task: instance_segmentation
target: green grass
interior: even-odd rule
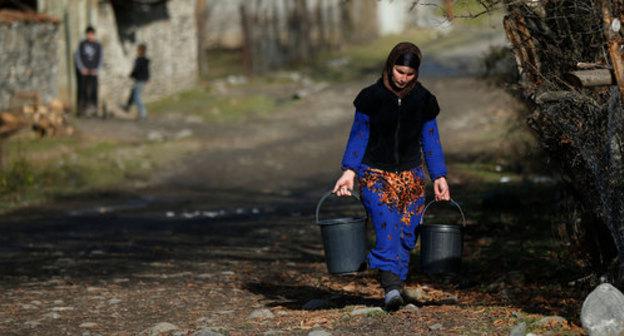
[[[490,183],[495,184],[500,182],[501,177],[505,176],[510,178],[510,182],[516,182],[520,181],[521,177],[520,175],[510,172],[496,171],[496,165],[493,163],[484,163],[478,162],[468,163],[459,162],[455,163],[450,163],[450,169],[456,174],[461,174],[474,179],[482,181],[484,183]]]
[[[231,75],[245,75],[245,70],[242,62],[241,49],[215,49],[215,50],[206,50],[207,70],[208,72],[204,79],[208,80],[222,78]]]
[[[76,138],[72,137],[52,138],[48,137],[44,138],[35,137],[34,134],[32,136],[24,137],[18,137],[12,138],[4,149],[5,151],[5,155],[14,156],[20,152],[27,153],[34,153],[39,155],[53,149],[58,149],[58,148],[75,146],[77,142]]]
[[[183,114],[187,116],[192,115],[200,118],[205,122],[218,122],[237,121],[245,118],[251,115],[265,115],[274,110],[278,104],[276,99],[267,95],[257,94],[233,95],[221,94],[212,92],[209,87],[199,87],[195,88],[172,95],[153,102],[148,105],[149,110],[156,116],[165,114],[171,112],[175,112]]]
[[[30,133],[23,133],[3,143],[4,165],[0,170],[0,214],[22,206],[49,201],[55,197],[88,191],[115,188],[126,188],[149,181],[152,171],[195,150],[196,139],[159,142],[147,142],[131,143],[113,139],[84,139],[79,136],[52,138],[39,138]],[[167,114],[177,113],[184,116],[194,116],[207,123],[240,121],[250,116],[268,114],[284,104],[275,97],[268,94],[261,94],[262,79],[252,79],[248,83],[239,85],[236,92],[221,94],[206,84],[169,96],[147,105],[155,120]],[[275,79],[276,85],[287,85]],[[238,91],[239,87],[242,91],[251,93],[243,94]]]
[[[18,137],[5,143],[4,165],[0,171],[0,214],[18,207],[44,202],[59,196],[64,196],[89,191],[134,186],[148,181],[154,169],[160,168],[193,150],[193,140],[183,140],[164,142],[149,142],[136,144],[107,140],[88,140],[77,137],[53,138]]]

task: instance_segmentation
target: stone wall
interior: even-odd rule
[[[59,26],[56,20],[45,16],[32,14],[26,15],[18,12],[6,11],[0,11],[0,110],[8,108],[15,93],[20,91],[37,92],[46,102],[58,96],[58,77],[57,42],[59,31]]]

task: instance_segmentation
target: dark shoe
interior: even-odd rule
[[[386,311],[392,312],[397,310],[403,306],[404,302],[404,301],[401,294],[399,290],[394,289],[385,294],[384,300],[385,306]]]

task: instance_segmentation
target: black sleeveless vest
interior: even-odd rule
[[[421,165],[421,133],[424,122],[435,118],[439,112],[439,107],[435,96],[431,93],[418,82],[412,90],[404,97],[400,98],[384,86],[382,78],[374,84],[363,89],[353,101],[357,111],[369,116],[369,138],[364,157],[362,163],[374,168],[390,171],[399,171],[408,170]]]

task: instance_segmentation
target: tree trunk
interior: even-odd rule
[[[197,29],[197,50],[198,54],[197,56],[199,72],[202,77],[208,75],[208,63],[206,51],[206,21],[208,17],[208,8],[206,0],[197,0],[195,12]]]
[[[453,0],[444,0],[444,6],[445,14],[446,18],[450,21],[453,21],[454,17],[454,11],[453,4]]]
[[[248,13],[247,4],[242,3],[239,8],[240,12],[241,24],[241,28],[243,37],[242,54],[242,58],[244,69],[248,76],[252,76],[254,69],[253,70],[252,54],[253,47],[254,42],[252,34],[251,25],[250,19]]]
[[[341,2],[340,9],[340,25],[339,25],[342,37],[342,41],[353,41],[354,33],[354,20],[353,18],[354,14],[354,10],[355,3],[352,1]]]
[[[294,0],[295,7],[293,15],[292,28],[294,32],[293,47],[294,51],[293,60],[296,62],[301,62],[309,58],[312,53],[310,34],[310,25],[307,7],[307,0]]]
[[[607,0],[597,0],[601,7],[603,17],[605,38],[606,38],[609,52],[610,60],[612,65],[619,90],[621,102],[624,97],[624,63],[622,59],[622,53],[619,51],[622,44],[622,39],[620,33],[619,19],[617,25],[612,25],[614,22],[611,12],[610,6]]]

